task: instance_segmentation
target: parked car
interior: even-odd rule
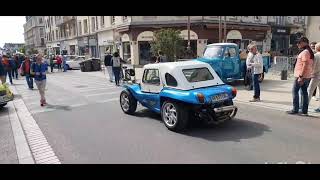
[[[0,84],[0,108],[4,107],[8,102],[13,100],[14,99],[14,95],[13,94],[10,90],[7,84]]]
[[[234,118],[237,112],[237,108],[233,103],[233,97],[234,99],[238,91],[234,87],[224,84],[212,67],[207,63],[196,61],[185,61],[181,62],[173,62],[150,64],[144,66],[142,80],[140,84],[124,85],[125,89],[120,93],[120,105],[124,113],[129,114],[134,114],[137,107],[137,102],[154,112],[160,114],[163,122],[168,129],[174,131],[179,131],[185,128],[191,118],[199,120],[209,125],[220,123]]]
[[[66,62],[67,69],[80,69],[80,65],[79,63],[83,61],[84,61],[85,57],[85,56],[69,55],[67,55],[67,59],[68,58]]]
[[[240,55],[238,45],[234,43],[216,43],[214,44],[207,45],[206,49],[202,58],[198,58],[197,61],[205,62],[211,65],[213,69],[217,72],[218,76],[225,82],[231,82],[236,80],[240,80],[246,78],[246,60],[240,58]],[[262,82],[264,78],[264,73],[267,73],[269,68],[271,67],[271,60],[270,56],[263,54],[263,72],[259,78],[259,81]]]

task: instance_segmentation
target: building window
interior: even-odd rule
[[[91,27],[93,33],[95,30],[95,18],[93,16],[91,19]]]
[[[40,16],[39,20],[39,24],[42,24],[43,22],[43,20]]]
[[[127,17],[129,16],[123,16],[123,22],[127,22],[128,18]]]
[[[115,24],[115,16],[111,16],[111,24]]]
[[[88,24],[87,19],[85,19],[83,25],[84,23],[84,32],[85,34],[88,33]]]
[[[104,27],[104,22],[105,24],[104,20],[104,16],[100,16],[101,26],[102,27]]]
[[[96,23],[96,30],[100,29],[98,27],[98,19],[97,15],[95,19],[96,21],[95,25]]]
[[[45,36],[44,35],[44,29],[43,28],[39,28],[40,36],[41,37]]]
[[[254,16],[255,23],[256,22],[260,22],[262,18],[262,16]]]
[[[60,39],[58,30],[56,30],[56,39]]]
[[[45,45],[44,40],[44,38],[41,38],[41,46],[44,46]]]
[[[79,35],[82,35],[82,27],[81,22],[78,22],[78,27],[79,25],[78,29],[79,27]]]

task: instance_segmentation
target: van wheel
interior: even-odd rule
[[[161,111],[161,116],[162,120],[167,128],[172,131],[176,131],[174,132],[180,131],[185,129],[187,125],[189,117],[188,116],[188,112],[186,108],[175,102],[169,101],[165,101],[162,106]]]
[[[124,113],[133,115],[136,110],[137,106],[137,101],[127,89],[125,90],[123,90],[120,95],[120,103],[121,109],[122,109]]]

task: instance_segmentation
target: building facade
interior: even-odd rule
[[[310,41],[311,42],[315,41],[316,42],[320,42],[320,16],[308,16],[307,31],[306,29],[307,33],[306,34]]]
[[[44,16],[26,16],[26,22],[24,25],[24,35],[26,51],[27,54],[42,53],[44,53],[45,49],[45,31],[44,20]]]
[[[4,51],[7,53],[8,53],[12,54],[18,52],[20,48],[23,48],[25,44],[23,43],[5,43],[3,47]]]

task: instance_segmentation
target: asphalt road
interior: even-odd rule
[[[105,80],[103,76],[96,73],[81,73],[76,71],[65,73],[55,73],[48,76],[48,86],[47,97],[50,105],[44,109],[40,107],[36,90],[32,91],[27,90],[24,81],[17,81],[17,87],[29,109],[58,157],[62,163],[263,163],[295,163],[299,161],[314,163],[320,163],[320,130],[320,122],[318,118],[286,115],[284,112],[272,109],[237,103],[239,109],[235,120],[210,128],[197,125],[188,128],[187,132],[177,133],[169,131],[160,120],[160,116],[149,111],[140,106],[135,116],[125,115],[120,108],[118,98],[121,88],[115,87]]]

